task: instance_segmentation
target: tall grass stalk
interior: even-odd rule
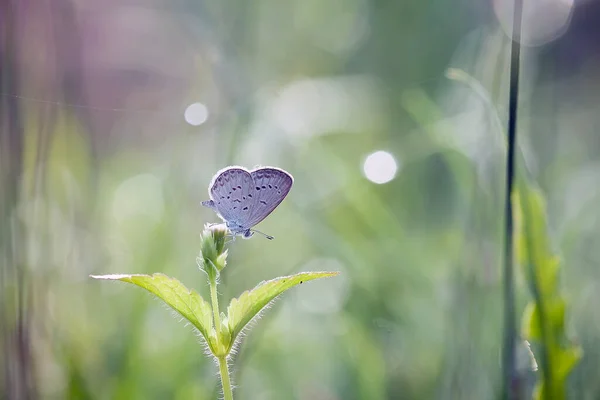
[[[516,320],[515,305],[514,272],[513,210],[511,200],[514,191],[515,171],[515,156],[517,144],[517,135],[516,131],[518,104],[519,74],[520,60],[520,45],[523,5],[522,0],[515,0],[514,6],[509,87],[508,131],[506,161],[505,212],[504,239],[504,267],[503,288],[504,310],[504,342],[502,363],[503,367],[503,399],[513,399],[515,393],[512,389],[516,371]]]

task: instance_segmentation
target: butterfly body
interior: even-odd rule
[[[223,218],[219,213],[213,200],[209,200],[207,201],[203,201],[202,204],[204,206],[212,209],[217,212],[220,218],[224,220],[226,226],[232,235],[237,235],[241,236],[245,238],[249,238],[254,234],[250,229],[245,227],[236,221],[228,221]]]
[[[282,169],[271,167],[262,167],[250,171],[242,167],[232,166],[218,171],[213,178],[209,186],[209,192],[210,200],[202,202],[203,206],[213,209],[224,222],[231,233],[249,239],[255,231],[251,229],[268,216],[283,200],[289,192],[293,183],[293,177]]]

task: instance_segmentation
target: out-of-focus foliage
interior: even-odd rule
[[[583,354],[581,348],[570,343],[565,323],[567,306],[566,301],[559,288],[559,260],[552,252],[546,233],[547,227],[544,202],[541,193],[523,180],[514,201],[518,214],[517,242],[518,256],[523,266],[525,275],[532,294],[532,299],[526,306],[523,317],[523,336],[539,345],[539,357],[541,368],[541,378],[536,386],[534,398],[538,400],[549,399],[566,399],[566,379]]]
[[[343,271],[338,277],[297,287],[277,303],[249,333],[236,356],[233,374],[237,399],[489,399],[499,394],[502,332],[501,239],[503,172],[502,125],[506,112],[511,1],[403,1],[343,0],[175,1],[7,0],[0,2],[0,396],[12,400],[26,397],[80,399],[216,399],[220,390],[215,367],[185,323],[174,324],[168,310],[141,291],[93,281],[88,274],[161,272],[176,278],[208,299],[208,289],[195,264],[203,223],[218,221],[213,212],[200,206],[213,173],[228,165],[276,165],[295,175],[290,196],[257,228],[276,237],[272,242],[259,237],[233,243],[222,275],[223,305],[259,281],[307,270]],[[547,233],[562,260],[561,289],[569,305],[565,329],[576,337],[585,355],[567,379],[567,398],[596,399],[600,393],[599,312],[600,210],[597,206],[600,186],[598,88],[600,77],[598,45],[599,1],[526,0],[518,133],[527,165],[547,200]],[[473,87],[446,77],[448,68],[463,71],[479,83],[489,103]],[[526,278],[520,275],[517,287],[519,315],[530,298]],[[500,125],[490,110],[490,104],[499,112]]]

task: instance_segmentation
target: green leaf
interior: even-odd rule
[[[566,379],[568,375],[582,357],[583,356],[583,352],[581,348],[577,346],[573,346],[565,350],[561,350],[557,357],[557,365],[556,378],[562,381]]]
[[[545,309],[545,320],[547,325],[546,329],[552,330],[547,333],[553,337],[556,335],[560,336],[564,331],[565,323],[566,303],[561,297],[553,299],[545,299],[544,303]],[[540,318],[538,305],[534,303],[529,303],[526,307],[523,314],[523,333],[524,337],[530,340],[534,340],[539,341],[543,340],[542,328],[540,325]]]
[[[553,331],[553,333],[559,337],[565,333],[565,325],[566,303],[563,298],[559,297],[560,298],[554,298],[546,302],[548,323]]]
[[[159,298],[185,318],[201,332],[207,342],[212,328],[212,310],[210,306],[196,291],[187,289],[183,284],[176,279],[172,278],[160,273],[156,273],[152,275],[130,274],[99,275],[101,276],[90,275],[93,279],[111,280],[115,280],[132,283],[147,290]]]
[[[299,284],[315,279],[336,276],[340,272],[303,272],[295,275],[276,278],[272,280],[262,282],[252,290],[243,292],[239,298],[233,298],[228,308],[228,323],[231,333],[232,343],[245,326],[266,306],[279,295],[285,291]]]
[[[539,318],[537,308],[535,303],[531,302],[527,304],[523,313],[522,321],[522,325],[523,337],[528,340],[533,340],[537,341],[542,339],[541,330],[539,324]]]
[[[566,302],[560,291],[559,284],[560,258],[553,253],[547,225],[545,201],[540,190],[521,180],[519,191],[514,197],[516,214],[516,234],[517,258],[524,268],[533,297],[532,301],[527,305],[523,317],[523,333],[525,337],[540,343],[541,376],[534,393],[533,399],[550,399],[561,400],[566,398],[566,378],[582,356],[581,348],[569,344],[565,328]]]
[[[546,206],[542,193],[536,188],[522,188],[512,197],[515,203],[516,225],[516,235],[517,258],[524,268],[527,275],[534,273],[529,279],[535,279],[538,290],[541,296],[546,297],[557,291],[558,287],[558,276],[560,265],[560,259],[553,254],[547,232]]]
[[[547,257],[551,257],[551,250],[547,232],[546,204],[542,193],[536,188],[529,188],[528,192],[523,194],[522,200],[528,203],[523,206],[523,211],[526,224],[529,224],[528,234],[532,236],[533,248],[527,249],[531,252],[530,257],[538,263],[542,262]]]

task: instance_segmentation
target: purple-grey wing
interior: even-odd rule
[[[290,191],[293,183],[293,177],[287,172],[277,168],[266,167],[254,170],[250,172],[252,178],[254,183],[254,203],[248,221],[248,227],[255,226],[264,219],[280,204]]]
[[[248,220],[254,200],[254,185],[252,176],[246,169],[238,167],[228,167],[218,172],[213,179],[209,187],[209,192],[212,202],[212,206],[225,221],[233,221],[238,222]]]

